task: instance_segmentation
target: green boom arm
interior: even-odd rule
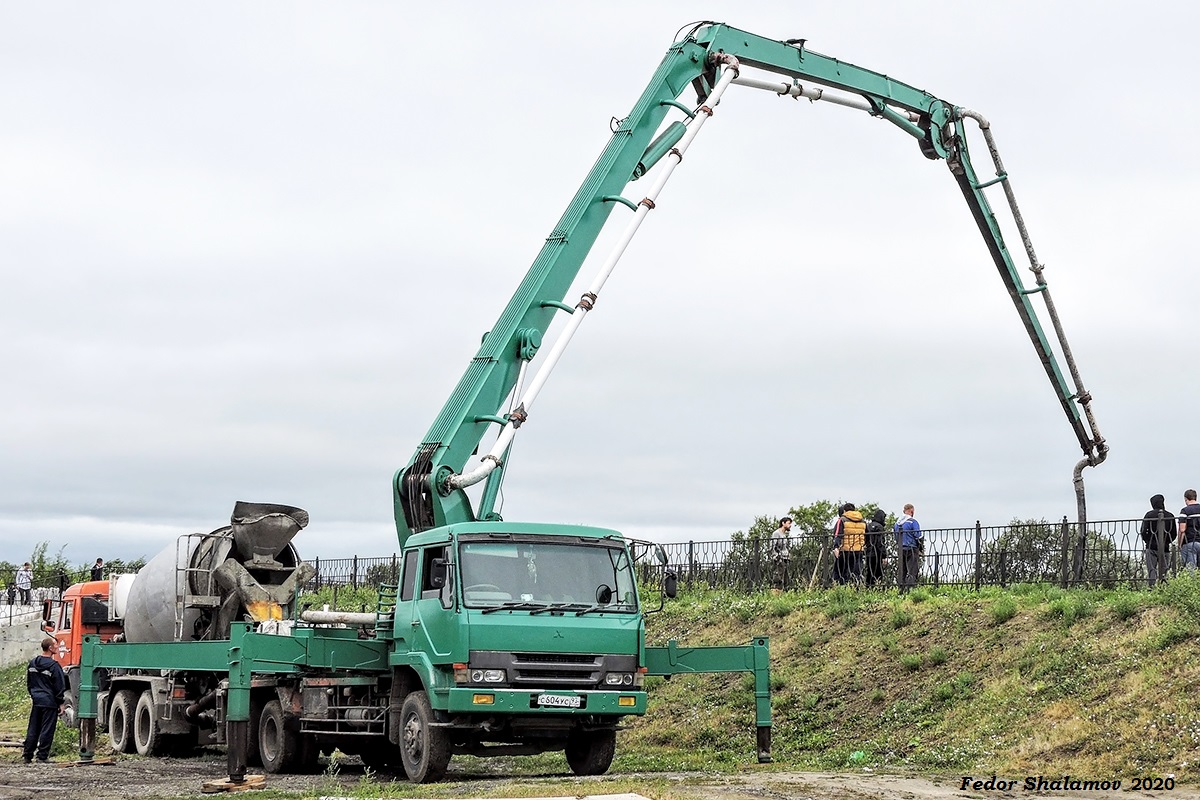
[[[757,85],[739,74],[747,66],[787,79],[767,85],[781,95],[830,99],[886,119],[916,139],[925,157],[946,160],[960,187],[1085,455],[1074,470],[1081,522],[1085,517],[1080,469],[1102,462],[1108,450],[1090,415],[1090,396],[1082,387],[1045,284],[987,125],[982,117],[891,78],[806,49],[803,40],[770,40],[721,24],[703,22],[671,46],[629,115],[617,124],[612,137],[560,219],[408,465],[396,473],[393,482],[395,517],[401,546],[410,533],[455,522],[499,518],[494,509],[508,445],[484,457],[491,462],[478,480],[487,479],[476,510],[458,478],[490,427],[497,424],[510,435],[526,418],[527,408],[521,403],[505,414],[503,408],[538,349],[555,313],[562,311],[583,315],[596,299],[588,292],[574,308],[562,302],[615,205],[652,208],[650,199],[636,204],[620,196],[625,187],[675,150],[688,127],[713,111],[704,103],[732,72],[734,83]],[[1036,287],[1025,290],[983,191],[992,184],[1003,185],[1036,276]],[[997,178],[981,183],[968,157],[964,119],[979,121],[991,150]],[[1076,389],[1066,381],[1030,299],[1036,294],[1045,300]],[[689,121],[668,124],[656,140],[655,135],[671,110],[683,110]],[[699,106],[685,106],[677,100],[690,86],[696,91]],[[850,94],[848,99],[823,98],[827,88]]]

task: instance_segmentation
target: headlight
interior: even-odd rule
[[[471,669],[470,676],[471,683],[500,683],[505,681],[506,675],[505,670],[499,669]]]
[[[633,684],[634,679],[632,674],[628,673],[608,673],[605,677],[605,681],[606,685],[610,685],[617,686],[624,685],[628,686]]]

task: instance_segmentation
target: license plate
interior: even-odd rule
[[[581,697],[577,695],[540,694],[537,698],[537,705],[542,706],[576,708],[581,708]]]

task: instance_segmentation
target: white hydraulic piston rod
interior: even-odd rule
[[[374,613],[321,610],[307,610],[300,613],[300,619],[305,622],[316,624],[326,624],[356,626],[368,626],[376,624],[377,618]]]
[[[789,96],[798,99],[802,97],[814,101],[822,101],[873,113],[873,107],[868,102],[857,97],[837,94],[831,90],[817,85],[805,85],[797,81],[790,82],[782,81],[769,81],[745,77],[738,77],[732,82],[736,85],[770,91],[782,96]],[[919,121],[919,115],[914,112],[902,109],[895,109],[914,123]]]
[[[710,116],[725,90],[739,73],[739,63],[735,57],[724,53],[721,57],[723,70],[720,78],[693,118],[688,121],[686,132],[668,155],[657,178],[645,198],[641,201],[621,237],[577,305],[565,328],[547,355],[545,361],[518,402],[519,418],[507,421],[493,446],[474,470],[449,476],[446,484],[453,489],[462,489],[482,481],[501,464],[502,457],[543,386],[588,312],[593,308],[599,293],[651,209],[655,207],[655,200],[678,165],[692,141]]]

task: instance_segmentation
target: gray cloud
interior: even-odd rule
[[[0,559],[22,560],[38,540],[65,547],[69,559],[153,555],[177,533],[217,528],[238,499],[300,504],[315,520],[298,545],[304,555],[387,554],[395,547],[388,481],[409,457],[607,138],[609,117],[625,115],[675,33],[695,12],[686,4],[620,2],[543,6],[536,27],[489,3],[415,9],[364,4],[210,5],[203,10],[136,2],[57,15],[31,5],[10,9],[0,39],[0,98],[11,120],[0,132],[0,242],[6,261],[0,303]],[[763,515],[822,498],[916,505],[927,528],[1075,515],[1070,473],[1079,451],[949,174],[891,126],[858,113],[745,91],[727,96],[630,249],[519,438],[504,495],[506,517],[602,524],[645,537],[719,539]],[[1200,481],[1189,472],[1194,318],[1189,214],[1197,167],[1188,135],[1197,112],[1184,102],[1196,12],[1189,6],[1132,15],[1124,7],[1094,7],[1084,16],[1035,2],[963,8],[810,3],[798,24],[794,5],[770,2],[727,21],[769,37],[809,36],[812,48],[886,73],[984,113],[991,120],[1113,456],[1087,476],[1093,518],[1136,517],[1155,491],[1174,497]]]

